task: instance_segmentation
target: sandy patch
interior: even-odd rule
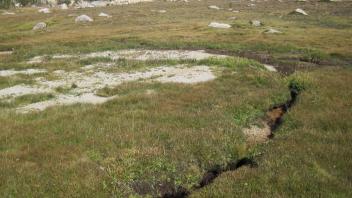
[[[18,85],[0,90],[0,99],[12,97],[12,98],[25,95],[32,94],[36,94],[52,92],[51,91],[50,89],[46,89],[42,87],[26,85],[22,84],[23,85]]]
[[[99,52],[95,52],[86,54],[76,55],[62,54],[50,56],[54,59],[60,59],[77,58],[81,59],[96,58],[109,58],[113,60],[123,59],[143,61],[152,60],[201,60],[211,58],[225,58],[229,56],[208,53],[203,50],[192,51],[188,50],[139,50],[134,49],[130,50],[108,51]],[[51,57],[47,55],[45,56],[37,56],[26,62],[30,64],[40,63],[44,61],[46,56]]]
[[[0,55],[9,55],[13,54],[13,51],[0,51]]]
[[[67,72],[63,70],[57,70],[52,73],[56,78],[58,80],[48,80],[43,77],[35,78],[35,85],[18,85],[0,90],[0,99],[4,98],[8,99],[29,94],[48,93],[52,93],[56,96],[52,99],[20,107],[16,110],[19,112],[27,113],[31,111],[39,111],[44,110],[49,107],[60,105],[69,105],[79,103],[100,104],[115,98],[116,96],[107,98],[94,95],[98,90],[107,87],[112,87],[117,86],[123,83],[141,80],[146,81],[155,81],[165,83],[184,83],[191,84],[209,81],[215,79],[216,77],[208,66],[195,66],[189,67],[185,65],[178,65],[174,66],[161,66],[142,71],[115,73],[111,73],[100,71],[95,68],[78,71]],[[65,89],[64,93],[60,92],[59,89]]]
[[[2,77],[13,76],[11,75],[22,74],[29,75],[41,73],[45,73],[48,71],[44,69],[28,69],[26,70],[0,70],[0,76]]]
[[[45,56],[36,56],[34,57],[28,61],[26,62],[29,64],[38,64],[44,62],[45,58]]]
[[[247,128],[243,130],[243,132],[247,138],[247,141],[254,143],[260,143],[264,142],[268,140],[271,134],[271,130],[269,125],[265,123],[264,122],[262,127],[261,127],[254,125],[250,126],[250,128]]]
[[[87,104],[101,104],[106,102],[114,98],[116,98],[116,96],[112,97],[101,97],[97,96],[92,93],[85,93],[87,94],[77,95],[79,96],[71,95],[66,95],[62,94],[58,95],[55,99],[51,100],[44,101],[27,105],[19,108],[17,108],[17,112],[22,113],[28,113],[34,111],[42,111],[48,108],[53,106],[66,105],[71,105],[80,103]]]

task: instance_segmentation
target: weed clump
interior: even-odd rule
[[[288,82],[288,86],[291,90],[295,90],[296,92],[300,92],[305,90],[309,88],[313,85],[313,79],[306,73],[298,72],[288,77],[287,82]]]

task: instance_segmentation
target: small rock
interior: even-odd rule
[[[226,29],[231,28],[231,25],[223,23],[213,22],[212,22],[207,26],[215,28],[219,28]]]
[[[37,23],[33,28],[34,31],[41,30],[45,30],[47,28],[47,24],[43,22],[39,22],[41,23]]]
[[[166,13],[168,11],[164,10],[160,10],[157,12],[162,13]]]
[[[251,23],[249,24],[252,24],[252,26],[258,27],[262,25],[262,23],[258,20],[253,20],[249,22]]]
[[[76,8],[93,8],[96,6],[91,3],[86,1],[85,1],[78,1],[76,5]]]
[[[232,17],[227,18],[230,20],[234,20],[238,18],[234,16]]]
[[[263,64],[264,67],[269,71],[273,72],[277,72],[277,70],[274,66],[266,64]]]
[[[239,13],[241,11],[237,10],[233,10],[232,12],[235,13]]]
[[[105,17],[109,18],[112,17],[112,16],[102,12],[97,16],[101,17]]]
[[[295,13],[305,15],[309,15],[302,9],[298,8],[293,12]]]
[[[93,19],[86,15],[81,15],[77,17],[76,17],[75,21],[76,23],[80,23],[93,22]]]
[[[269,34],[281,34],[282,32],[272,28],[268,28],[270,29],[265,30],[264,33]]]
[[[208,6],[209,9],[213,9],[220,10],[220,8],[219,7],[214,5],[212,5]]]
[[[49,8],[43,8],[37,11],[40,13],[48,14],[51,13],[51,12]]]
[[[107,7],[109,5],[109,1],[92,1],[91,4],[92,5],[95,7]]]

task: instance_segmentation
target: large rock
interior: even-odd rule
[[[34,31],[43,30],[45,30],[47,28],[47,24],[43,22],[39,22],[41,23],[37,23],[33,28]]]
[[[223,23],[213,22],[212,22],[207,26],[211,27],[216,28],[226,29],[231,28],[231,25]]]
[[[93,22],[93,19],[86,15],[81,15],[77,17],[76,16],[75,22],[78,23],[82,23]]]

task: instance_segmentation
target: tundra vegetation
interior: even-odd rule
[[[0,6],[10,9],[0,11],[0,53],[0,197],[159,197],[175,191],[181,187],[190,191],[189,197],[296,197],[352,197],[352,191],[352,132],[352,46],[352,1],[335,2],[314,0],[300,1],[227,1],[221,0],[157,1],[126,5],[75,9],[71,6],[66,10],[54,7],[49,14],[40,13],[36,7],[13,8],[10,1],[0,0]],[[61,96],[79,97],[80,91],[89,89],[79,81],[68,79],[71,75],[77,77],[141,73],[151,71],[156,68],[176,68],[182,66],[181,73],[198,66],[208,67],[214,77],[195,83],[176,82],[182,74],[155,75],[126,81],[115,77],[120,83],[106,83],[100,78],[91,86],[100,85],[93,89],[96,98],[110,98],[100,103],[73,102],[68,105],[54,105],[39,111],[20,112],[22,107],[47,101],[54,101]],[[261,121],[271,107],[285,102],[290,98],[289,85],[300,91],[296,104],[282,117],[282,123],[275,132],[274,138],[261,143],[249,142],[242,130],[254,126],[262,127]],[[114,58],[112,53],[130,50],[150,50],[149,57],[155,51],[202,52],[213,55],[202,58],[190,58],[138,59],[127,56]],[[222,173],[211,183],[203,188],[195,189],[205,173],[215,167],[225,167],[229,162],[250,157],[258,166],[241,168]],[[18,96],[6,95],[5,91],[18,87],[36,87],[43,82],[63,82],[66,78],[67,83],[42,92],[22,94]],[[85,14],[94,20],[84,23],[76,23],[75,18]],[[46,28],[37,31],[32,28],[40,22],[46,23]],[[272,65],[278,72],[267,71],[265,65]],[[304,10],[308,15],[294,13],[297,8]],[[211,22],[219,23],[223,28],[210,27]],[[260,21],[260,26],[254,26],[250,21]],[[29,69],[35,69],[42,72],[28,73]],[[99,13],[107,13],[108,17],[99,17]],[[98,56],[88,56],[96,53],[104,53]],[[213,5],[219,9],[208,8]]]

